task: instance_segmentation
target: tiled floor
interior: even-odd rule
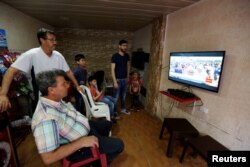
[[[162,123],[160,120],[152,116],[143,110],[138,112],[134,112],[129,115],[120,114],[122,118],[118,123],[114,125],[112,135],[120,138],[124,141],[125,145],[125,150],[112,162],[111,167],[163,167],[167,166],[176,167],[200,167],[207,166],[205,162],[202,158],[198,156],[194,159],[190,154],[191,150],[189,150],[182,164],[179,163],[179,158],[181,154],[183,147],[178,141],[174,150],[173,158],[168,158],[166,155],[167,142],[169,136],[167,132],[164,133],[163,139],[158,139]],[[32,135],[28,135],[18,148],[19,159],[21,167],[41,167],[45,166],[41,161],[36,149]],[[57,167],[61,166],[60,162],[52,165],[53,167]]]

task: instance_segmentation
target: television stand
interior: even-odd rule
[[[172,111],[174,106],[184,105],[184,107],[193,107],[193,112],[196,106],[202,106],[203,104],[202,100],[197,96],[192,97],[188,98],[182,98],[171,94],[167,91],[160,91],[161,94],[165,96],[166,96],[172,100],[169,106],[168,111],[167,118],[171,113]],[[162,110],[162,104],[161,105],[160,103],[160,107]],[[161,103],[162,103],[162,99],[161,98]]]
[[[188,85],[183,85],[180,90],[182,90],[188,92],[193,93],[193,92],[192,88]]]

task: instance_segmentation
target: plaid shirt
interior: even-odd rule
[[[32,119],[32,129],[35,140],[39,153],[43,153],[50,152],[58,148],[62,144],[69,143],[83,136],[87,136],[90,130],[90,125],[89,127],[88,119],[80,113],[76,111],[72,105],[68,104],[63,101],[57,102],[50,100],[46,98],[40,97],[37,107]]]

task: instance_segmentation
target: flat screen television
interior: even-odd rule
[[[220,84],[223,65],[225,53],[225,51],[201,51],[199,52],[170,52],[170,56],[169,69],[168,79],[172,81],[190,86],[192,86],[207,90],[214,92],[218,92]]]

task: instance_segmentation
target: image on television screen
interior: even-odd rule
[[[206,52],[171,52],[170,54],[169,73],[168,78],[173,81],[188,85],[188,86],[192,86],[204,89],[215,92],[218,92],[220,83],[225,51],[210,51]]]

